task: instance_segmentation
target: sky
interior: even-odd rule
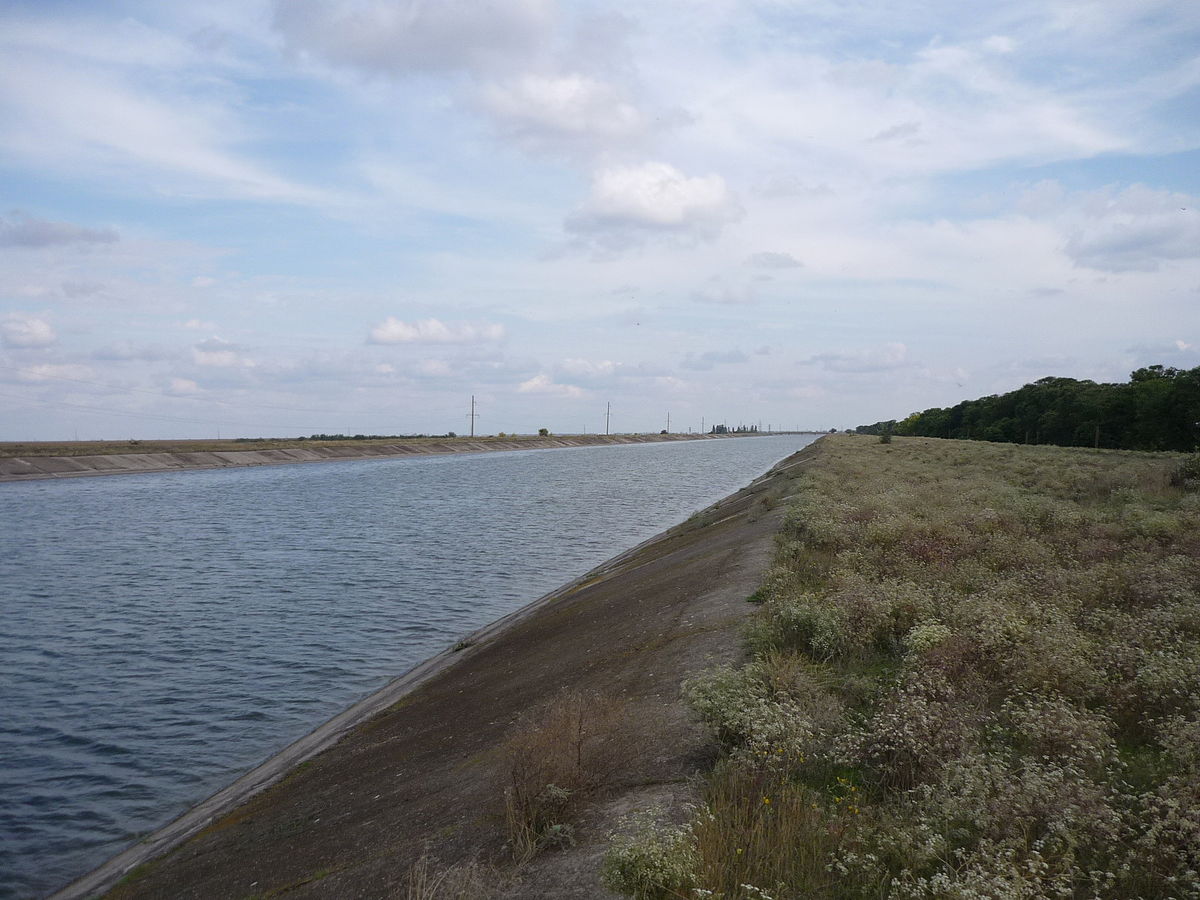
[[[617,431],[705,430],[718,422],[816,430],[849,427],[1008,390],[1049,375],[1121,382],[1140,365],[1200,366],[1200,4],[1186,0],[1014,0],[978,5],[952,0],[631,0],[618,4],[565,0],[212,0],[202,2],[0,2],[0,440],[136,439],[469,432],[474,395],[477,433],[584,432]]]

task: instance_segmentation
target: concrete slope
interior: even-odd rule
[[[815,447],[796,453],[752,485],[473,636],[466,647],[436,656],[308,736],[173,823],[56,895],[61,900],[96,896],[108,890],[118,898],[346,897],[402,897],[406,869],[427,849],[448,865],[477,858],[497,862],[510,880],[497,883],[494,896],[580,898],[607,896],[595,879],[607,832],[619,814],[633,806],[657,802],[676,807],[688,798],[690,776],[703,766],[707,739],[678,703],[679,684],[687,675],[739,656],[738,624],[753,608],[745,599],[760,585],[786,503]],[[547,853],[515,873],[505,864],[503,798],[508,773],[503,746],[528,714],[567,690],[609,698],[621,706],[621,735],[631,754],[579,821],[572,849]]]
[[[312,447],[244,451],[166,452],[68,456],[0,457],[0,482],[52,478],[124,474],[265,465],[458,453],[544,449],[686,440],[707,440],[749,436],[744,434],[710,435],[592,435],[476,441],[461,439],[353,446],[323,446],[315,443]]]

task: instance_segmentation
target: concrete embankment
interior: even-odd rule
[[[706,765],[707,735],[690,718],[677,697],[685,677],[739,656],[739,625],[753,608],[745,599],[760,586],[784,511],[816,446],[787,458],[750,485],[427,661],[309,735],[180,818],[56,895],[59,900],[93,897],[110,890],[112,898],[322,898],[407,896],[407,869],[425,852],[447,865],[484,863],[495,876],[481,898],[611,898],[596,880],[607,834],[629,809],[658,805],[669,811],[695,800],[692,776]],[[603,788],[571,823],[574,842],[515,868],[505,844],[504,792],[513,775],[505,744],[527,727],[528,716],[565,694],[599,698],[619,713],[603,741],[615,751]]]
[[[365,444],[360,446],[324,446],[314,442],[312,446],[238,451],[185,451],[66,456],[0,457],[0,482],[53,478],[125,474],[362,459],[537,449],[545,449],[687,440],[706,440],[748,436],[743,434],[687,434],[655,435],[623,434],[476,440],[464,439]]]

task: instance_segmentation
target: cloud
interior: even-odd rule
[[[553,22],[552,0],[410,0],[400,3],[377,0],[278,0],[275,5],[274,23],[290,50],[370,73],[397,76],[420,72],[487,69],[526,56],[541,43]]]
[[[325,192],[294,184],[245,159],[229,148],[247,134],[228,106],[178,88],[179,81],[164,76],[148,79],[140,68],[126,72],[84,64],[69,56],[44,56],[31,52],[0,55],[0,110],[10,126],[0,135],[0,148],[29,161],[40,170],[50,166],[69,171],[74,178],[108,182],[117,176],[144,188],[172,193],[229,196],[310,204],[328,203],[331,197]],[[210,76],[206,81],[215,88],[216,80]]]
[[[89,367],[76,364],[41,364],[21,368],[18,372],[18,379],[23,382],[34,383],[39,383],[63,380],[89,380],[94,377],[94,372]]]
[[[192,357],[195,364],[200,366],[218,368],[253,367],[256,363],[241,356],[243,348],[237,345],[217,337],[211,337],[192,346]]]
[[[701,371],[708,371],[719,365],[737,364],[746,362],[749,358],[739,350],[729,351],[709,351],[696,355],[689,353],[680,364],[684,368]]]
[[[896,341],[872,348],[847,352],[818,354],[801,361],[799,365],[819,365],[829,371],[840,373],[866,373],[888,371],[912,365],[908,358],[908,350],[905,344]]]
[[[556,383],[547,375],[543,373],[535,376],[519,384],[517,389],[519,393],[541,394],[562,397],[578,397],[583,395],[582,389],[576,386]]]
[[[103,283],[92,281],[78,281],[68,280],[62,282],[60,287],[62,295],[69,299],[78,299],[95,295],[100,293],[106,288]]]
[[[372,328],[367,339],[367,343],[387,345],[406,343],[444,344],[467,343],[480,343],[502,340],[505,336],[504,326],[499,324],[451,323],[444,323],[437,319],[431,318],[409,323],[389,316],[384,321]]]
[[[1200,212],[1197,208],[1197,197],[1134,185],[1119,192],[1108,189],[1080,194],[1072,198],[1082,209],[1084,221],[1072,230],[1063,250],[1077,265],[1108,272],[1155,271],[1166,261],[1200,258]]]
[[[416,366],[416,372],[422,376],[436,378],[442,378],[451,376],[455,373],[446,361],[439,359],[427,359],[419,362]],[[389,371],[395,371],[388,366]]]
[[[565,225],[568,231],[614,250],[639,243],[654,235],[671,235],[691,241],[716,238],[726,225],[741,218],[743,210],[721,176],[716,174],[690,177],[667,163],[648,162],[638,165],[613,167],[601,170],[593,176],[590,196],[581,208],[567,218]]]
[[[914,140],[921,130],[920,122],[910,121],[891,126],[879,132],[869,139],[872,142],[880,142],[902,140]]]
[[[802,267],[803,263],[790,254],[785,252],[762,251],[751,255],[745,260],[745,264],[752,267],[768,269],[781,269]]]
[[[627,140],[642,132],[646,124],[640,111],[610,84],[578,73],[562,74],[527,74],[483,87],[480,96],[482,105],[498,122],[503,132],[527,147],[538,149],[564,144],[601,144]]]
[[[58,338],[49,323],[42,319],[22,313],[12,313],[0,320],[0,343],[7,347],[22,349],[44,348],[53,345]]]
[[[38,248],[52,246],[113,243],[119,240],[119,235],[114,229],[108,228],[95,229],[64,222],[41,219],[19,210],[14,210],[6,217],[0,215],[0,247]]]
[[[728,305],[746,305],[753,304],[757,299],[751,287],[743,285],[732,284],[718,276],[712,278],[704,285],[693,292],[692,299],[696,302],[709,304]]]
[[[558,370],[568,375],[577,377],[582,376],[586,377],[607,376],[615,374],[621,366],[612,360],[603,360],[595,362],[581,358],[568,358],[561,361],[558,365]]]
[[[201,390],[198,384],[194,380],[176,377],[172,377],[169,382],[167,388],[168,392],[174,395],[185,396],[189,396],[199,394]]]
[[[166,358],[167,354],[157,347],[143,346],[137,346],[127,340],[122,340],[97,349],[92,354],[92,358],[99,360],[112,361],[154,361]]]

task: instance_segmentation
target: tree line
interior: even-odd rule
[[[1200,367],[1185,370],[1155,365],[1134,370],[1127,383],[1104,383],[1061,377],[1046,377],[1008,393],[964,401],[950,408],[934,408],[912,414],[902,420],[890,420],[857,427],[858,433],[906,435],[1067,446],[1091,446],[1114,449],[1194,451],[1200,446]]]

